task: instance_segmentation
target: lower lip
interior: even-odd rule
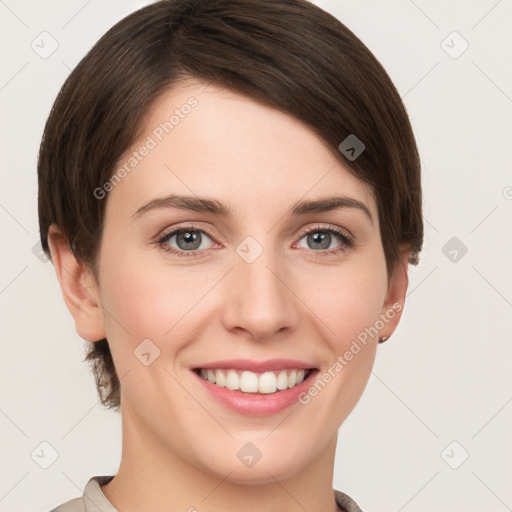
[[[204,379],[194,371],[192,372],[210,394],[214,398],[229,408],[241,414],[249,416],[264,416],[274,414],[280,412],[298,402],[298,396],[309,388],[318,370],[313,370],[303,382],[291,388],[270,394],[251,393],[247,393],[218,386]]]

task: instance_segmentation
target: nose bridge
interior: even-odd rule
[[[278,258],[278,253],[271,244],[269,235],[265,240],[264,244],[251,237],[247,237],[236,249],[232,278],[234,282],[233,293],[230,293],[227,320],[230,328],[238,327],[251,332],[255,338],[266,338],[284,328],[294,327],[298,317],[293,295],[286,285],[289,275],[285,266],[286,262]]]

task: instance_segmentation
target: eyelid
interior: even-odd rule
[[[341,239],[341,246],[337,248],[318,251],[312,250],[316,257],[345,252],[353,248],[357,245],[356,238],[346,229],[338,226],[322,223],[316,223],[301,228],[294,238],[299,237],[295,243],[299,242],[304,236],[317,231],[323,231],[333,233]],[[166,245],[167,240],[173,237],[178,232],[187,230],[202,232],[206,233],[216,245],[216,237],[210,228],[196,225],[190,220],[183,225],[176,225],[169,229],[163,230],[156,238],[156,245],[161,246]],[[161,247],[163,250],[174,255],[188,257],[201,257],[200,254],[206,252],[208,249],[189,251],[178,250],[172,247],[166,248]]]
[[[189,221],[184,223],[184,225],[174,225],[170,228],[167,228],[163,230],[155,237],[156,241],[160,241],[165,238],[172,234],[176,234],[175,232],[188,229],[196,231],[205,232],[208,236],[214,240],[216,240],[217,237],[210,228],[204,226],[200,226],[196,225],[193,221]]]
[[[301,238],[305,235],[315,231],[325,231],[334,232],[339,235],[347,238],[350,242],[355,244],[356,239],[354,235],[348,230],[344,228],[338,226],[322,223],[313,223],[313,226],[307,226],[300,229],[298,234]]]
[[[299,236],[301,237],[315,229],[319,230],[334,231],[344,235],[350,240],[355,241],[355,237],[350,231],[345,228],[340,228],[340,227],[324,223],[313,223],[313,225],[306,226],[300,229],[295,236]],[[167,236],[176,231],[189,229],[191,230],[204,231],[213,239],[217,238],[217,235],[209,228],[205,226],[196,226],[192,220],[188,222],[185,222],[183,226],[179,225],[173,226],[167,232],[167,228],[158,233],[154,239],[159,240]]]

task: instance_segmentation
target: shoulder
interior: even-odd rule
[[[363,512],[362,510],[356,502],[356,501],[346,494],[338,490],[334,490],[334,494],[336,503],[342,512]]]
[[[115,477],[111,475],[108,476],[94,476],[90,478],[86,485],[82,496],[75,498],[60,505],[50,511],[51,512],[118,512],[106,498],[102,491],[101,486],[106,484]]]
[[[64,503],[53,509],[49,512],[86,512],[84,500],[81,496],[80,498],[76,498]]]

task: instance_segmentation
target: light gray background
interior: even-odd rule
[[[423,163],[425,246],[419,267],[410,267],[410,283],[402,322],[392,338],[378,348],[376,364],[364,396],[340,430],[333,486],[353,496],[365,511],[506,511],[512,508],[512,417],[511,356],[512,260],[510,234],[512,211],[511,139],[512,101],[512,2],[508,0],[412,1],[331,0],[315,3],[334,14],[364,41],[386,68],[404,99],[415,131]],[[121,454],[120,416],[99,406],[93,377],[83,359],[85,342],[78,337],[51,264],[40,261],[31,251],[38,240],[36,158],[44,123],[63,80],[98,38],[118,20],[149,1],[84,1],[0,0],[1,67],[0,72],[1,143],[0,244],[1,369],[0,434],[1,452],[0,511],[44,512],[80,494],[91,475],[116,474]],[[31,47],[32,42],[48,49],[51,41],[41,42],[45,30],[59,43],[56,51],[44,60]],[[469,252],[445,256],[443,249],[453,236],[466,246]],[[49,462],[50,449],[39,443],[48,442],[59,456],[47,470],[34,461]],[[453,58],[464,42],[453,35],[441,43],[455,30],[470,44],[458,58]],[[33,451],[46,456],[31,458]]]

